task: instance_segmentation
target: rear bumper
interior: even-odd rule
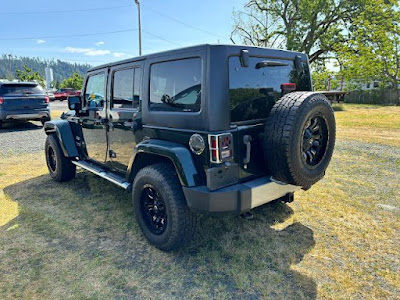
[[[0,120],[4,121],[23,120],[41,120],[45,119],[49,120],[50,118],[50,110],[48,109],[39,109],[37,110],[18,110],[12,111],[0,110]]]
[[[211,191],[206,186],[192,187],[182,187],[189,207],[194,210],[201,212],[214,214],[221,213],[232,212],[240,214],[256,207],[272,201],[299,190],[301,187],[283,183],[275,180],[270,177],[263,177],[248,182],[237,184],[217,190]]]

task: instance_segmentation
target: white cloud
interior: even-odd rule
[[[66,47],[65,50],[70,53],[78,53],[83,54],[89,56],[103,56],[108,54],[112,54],[110,50],[98,50],[91,48],[82,48],[70,47]]]
[[[65,50],[70,53],[84,53],[92,50],[93,49],[87,48],[80,48],[70,47],[66,47]]]
[[[92,56],[101,56],[106,55],[111,53],[111,51],[109,50],[99,50],[91,49],[91,50],[84,53],[85,55]]]
[[[113,56],[117,58],[123,57],[127,55],[126,53],[119,52],[116,52],[112,53]]]
[[[100,42],[96,42],[95,45],[98,47],[105,44],[105,42],[103,41],[98,41]]]
[[[38,44],[42,44],[47,42],[46,41],[42,39],[40,39],[36,40],[37,45]]]

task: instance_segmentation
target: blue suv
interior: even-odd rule
[[[5,122],[24,121],[41,121],[43,124],[51,119],[49,104],[49,97],[40,85],[34,82],[0,82],[0,129]]]

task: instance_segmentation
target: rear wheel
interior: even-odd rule
[[[140,170],[135,178],[132,191],[133,203],[136,219],[144,235],[149,242],[158,248],[166,251],[174,249],[182,245],[192,238],[197,226],[197,215],[189,210],[180,183],[174,170],[174,167],[166,163],[161,163],[146,167]]]
[[[0,129],[2,129],[3,125],[3,121],[0,120]]]
[[[307,189],[323,177],[331,159],[333,153],[335,142],[335,122],[334,113],[329,101],[324,95],[312,92],[293,92],[282,97],[274,106],[266,122],[265,135],[265,156],[268,169],[274,178],[280,181],[300,186]]]
[[[72,164],[71,160],[65,157],[63,153],[60,145],[58,140],[54,134],[52,134],[47,136],[45,147],[45,151],[46,161],[49,171],[50,175],[53,180],[61,182],[70,180],[74,178],[76,173],[76,165]]]

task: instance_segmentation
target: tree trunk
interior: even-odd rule
[[[399,83],[398,78],[394,78],[393,81],[393,87],[396,93],[395,105],[398,106],[400,106],[400,94]]]

